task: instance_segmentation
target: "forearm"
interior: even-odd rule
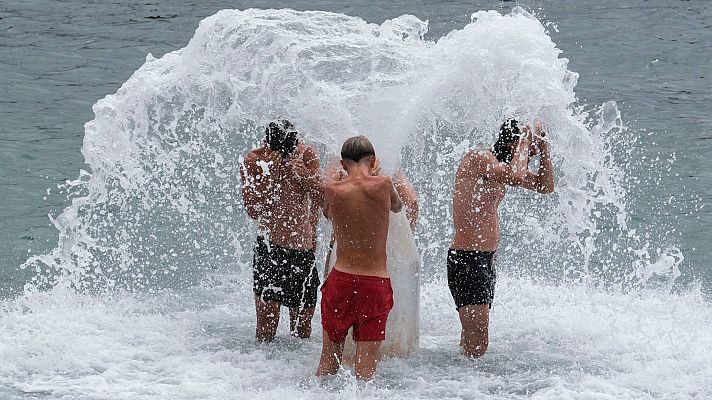
[[[543,147],[540,153],[540,157],[538,173],[539,183],[539,191],[543,193],[550,193],[554,191],[554,171],[548,147]]]
[[[417,220],[419,213],[419,205],[417,201],[410,201],[405,203],[406,213],[407,218],[413,231],[415,230],[417,224]]]
[[[518,145],[512,159],[509,164],[509,177],[512,183],[516,185],[521,183],[526,175],[529,161],[528,148],[530,144],[530,140],[521,140]]]

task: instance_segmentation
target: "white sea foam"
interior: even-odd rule
[[[578,104],[574,90],[577,77],[536,18],[517,7],[509,16],[490,11],[474,13],[473,22],[435,41],[422,39],[428,24],[408,15],[376,25],[341,14],[279,10],[226,10],[204,20],[187,46],[157,59],[151,56],[119,90],[94,104],[95,119],[87,123],[82,153],[91,169],[67,185],[72,204],[52,221],[61,234],[58,245],[50,254],[33,257],[24,265],[37,271],[23,296],[3,302],[0,321],[0,393],[1,397],[98,398],[528,398],[598,399],[621,398],[703,398],[712,396],[710,307],[694,289],[670,295],[683,256],[673,243],[654,243],[650,233],[667,228],[631,218],[629,189],[638,181],[629,175],[633,142],[613,101],[597,107]],[[273,346],[256,345],[252,339],[253,315],[249,262],[254,232],[240,204],[238,169],[240,156],[261,142],[261,125],[273,118],[290,118],[325,159],[347,137],[362,132],[372,138],[387,171],[400,165],[413,181],[422,205],[416,240],[423,259],[421,350],[412,359],[384,361],[375,385],[357,385],[349,371],[321,384],[310,378],[317,359],[320,333],[308,342],[281,336]],[[556,194],[547,197],[512,189],[502,207],[503,241],[498,259],[499,280],[492,324],[492,348],[483,360],[469,361],[457,356],[458,323],[443,277],[445,253],[452,235],[450,202],[454,166],[468,148],[491,145],[501,120],[513,116],[527,122],[540,117],[549,129],[556,170]]]
[[[60,243],[51,254],[31,258],[26,264],[42,271],[33,286],[61,283],[79,288],[160,286],[189,286],[210,269],[244,260],[252,239],[240,203],[237,166],[241,155],[261,141],[261,125],[274,117],[289,117],[311,142],[316,144],[323,160],[348,136],[365,132],[374,142],[387,171],[400,163],[419,191],[423,211],[417,236],[427,266],[442,258],[452,234],[450,211],[452,172],[467,148],[490,145],[503,119],[513,116],[528,122],[540,117],[549,129],[557,174],[555,196],[538,196],[513,189],[503,208],[506,256],[499,261],[512,267],[525,264],[527,273],[581,280],[591,278],[593,265],[610,275],[634,276],[641,250],[649,248],[645,238],[629,234],[625,169],[630,162],[613,150],[626,147],[627,135],[615,103],[609,101],[591,116],[577,104],[574,89],[577,78],[539,21],[518,7],[508,16],[491,11],[474,13],[473,22],[435,41],[423,40],[428,25],[412,16],[403,16],[377,25],[340,14],[283,10],[224,10],[203,21],[186,47],[156,59],[151,56],[117,92],[95,103],[95,119],[87,123],[82,153],[92,170],[71,184],[72,205],[53,221],[60,232]],[[613,243],[620,251],[607,251]]]
[[[318,330],[310,341],[289,337],[283,320],[275,343],[261,346],[253,340],[254,319],[248,273],[235,276],[219,274],[208,283],[180,292],[163,291],[152,295],[123,293],[110,298],[99,298],[58,289],[3,302],[0,317],[0,394],[5,398],[21,398],[35,392],[51,398],[94,399],[325,399],[329,398],[404,399],[666,399],[709,398],[712,394],[712,332],[709,328],[712,310],[696,291],[663,297],[656,291],[625,294],[589,290],[585,286],[545,285],[507,277],[501,278],[492,314],[491,347],[485,358],[473,362],[458,355],[459,324],[445,281],[437,279],[424,285],[422,293],[422,327],[421,348],[412,358],[384,360],[374,385],[359,385],[348,368],[335,378],[319,384],[312,376],[318,359],[322,334]]]

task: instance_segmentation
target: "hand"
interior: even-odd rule
[[[534,134],[535,138],[541,140],[546,140],[545,138],[547,134],[546,130],[544,129],[543,124],[540,120],[535,123],[535,127]]]
[[[287,162],[288,167],[297,178],[302,179],[310,178],[313,174],[311,170],[304,164],[303,158],[299,157],[295,157]]]
[[[380,174],[381,170],[380,160],[377,157],[375,163],[373,170],[372,168],[371,174],[372,176],[376,176]]]
[[[339,170],[333,171],[333,173],[329,178],[330,181],[341,181],[346,178],[347,174],[345,170],[341,169],[337,169]]]
[[[531,128],[529,124],[526,124],[521,130],[520,141],[525,142],[527,145],[532,142],[532,133]]]

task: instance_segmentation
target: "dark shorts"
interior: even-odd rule
[[[259,235],[254,251],[253,264],[253,288],[254,294],[265,302],[277,302],[289,308],[311,308],[316,306],[317,293],[320,282],[315,265],[315,254],[313,250],[300,250],[285,248],[270,242]]]
[[[321,305],[322,319],[322,326],[331,341],[335,343],[340,343],[344,341],[348,333],[349,329],[353,327],[353,337],[355,341],[383,341],[385,337],[386,324],[388,315],[393,306],[393,294],[390,279],[381,277],[358,275],[343,272],[336,269],[332,269],[321,289],[322,293]]]
[[[494,295],[496,280],[496,272],[494,264],[496,258],[495,252],[479,251],[472,251],[449,249],[447,261],[448,285],[457,309],[467,305],[476,305],[487,304],[491,307]]]

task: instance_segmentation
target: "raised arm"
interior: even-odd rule
[[[272,173],[278,173],[278,166],[272,158],[268,161],[260,160],[254,151],[249,153],[240,163],[240,172],[242,183],[242,194],[244,207],[249,217],[253,219],[258,219],[262,214],[265,208],[264,201],[268,198],[267,193],[270,189],[270,179],[269,175]]]
[[[332,196],[333,198],[332,191],[332,190],[329,184],[330,183],[327,183],[324,188],[323,205],[323,214],[326,218],[330,220],[332,219],[330,211],[330,205]]]
[[[537,172],[528,171],[521,185],[524,188],[546,194],[554,192],[553,164],[551,160],[549,144],[546,135],[547,133],[543,126],[542,122],[538,121],[535,125],[535,132],[533,136],[534,144],[537,147],[540,158],[539,167]]]
[[[539,150],[539,154],[540,158],[538,171],[536,172],[528,171],[521,185],[520,186],[527,189],[546,194],[554,192],[554,178],[553,167],[550,155],[550,151],[548,141],[541,139],[537,139],[537,146]]]
[[[525,135],[517,144],[511,160],[508,164],[501,163],[493,157],[489,157],[479,151],[473,151],[468,154],[471,169],[477,171],[478,175],[497,182],[513,186],[520,186],[526,177],[529,158],[529,147],[531,143],[531,133],[526,127],[523,131]]]
[[[321,176],[320,162],[318,157],[313,148],[310,146],[305,149],[303,157],[303,161],[309,175],[303,179],[313,203],[315,207],[319,208],[323,207],[324,188],[324,182]]]

